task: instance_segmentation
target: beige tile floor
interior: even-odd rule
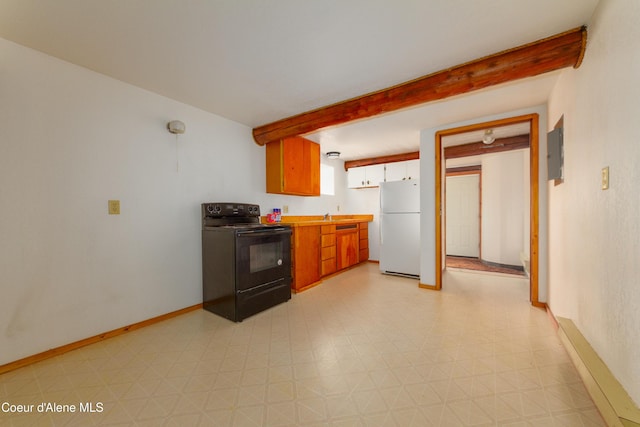
[[[103,405],[103,412],[0,414],[0,425],[86,426],[95,425],[182,426],[599,426],[604,424],[559,341],[545,311],[529,306],[527,282],[521,278],[460,271],[447,272],[442,293],[418,289],[416,280],[380,275],[375,264],[366,264],[335,277],[281,305],[236,324],[205,311],[200,310],[38,363],[0,376],[0,401],[15,404],[46,403]]]

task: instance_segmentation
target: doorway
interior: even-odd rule
[[[444,194],[446,173],[443,138],[512,125],[519,124],[527,124],[529,129],[529,250],[529,257],[528,261],[529,273],[529,289],[531,305],[538,307],[545,307],[545,304],[539,301],[538,276],[538,250],[539,198],[539,131],[538,126],[539,120],[538,113],[526,115],[449,129],[437,132],[435,138],[435,154],[436,160],[435,164],[436,200],[435,206],[436,212],[436,281],[434,289],[442,289],[442,274],[446,266],[446,246],[443,214],[444,210],[445,192]]]

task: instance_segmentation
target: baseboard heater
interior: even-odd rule
[[[586,388],[608,426],[633,427],[640,427],[640,410],[634,403],[627,393],[595,351],[570,319],[558,317],[557,321],[559,326],[558,333],[561,340],[583,381]]]
[[[389,271],[382,271],[383,274],[391,275],[396,276],[408,278],[417,279],[419,280],[420,276],[419,275],[406,273]]]

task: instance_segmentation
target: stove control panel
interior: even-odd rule
[[[222,218],[223,217],[260,217],[260,210],[259,205],[242,203],[216,202],[211,203],[202,203],[202,212],[203,218],[210,217]]]

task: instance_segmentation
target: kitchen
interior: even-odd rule
[[[12,361],[60,345],[196,304],[201,300],[200,237],[200,204],[209,201],[233,201],[255,203],[266,209],[288,206],[290,215],[375,214],[369,232],[370,259],[379,259],[378,225],[375,215],[378,210],[378,189],[347,189],[347,177],[341,162],[322,158],[321,163],[334,169],[335,194],[307,197],[266,194],[265,190],[265,149],[253,142],[252,128],[191,106],[31,50],[7,40],[2,40],[7,80],[13,82],[5,94],[14,114],[6,115],[5,140],[20,142],[6,146],[3,167],[6,180],[20,185],[6,189],[4,200],[15,207],[5,212],[6,241],[17,244],[3,247],[8,282],[24,284],[6,291],[10,304],[2,310],[7,328],[5,348],[10,348],[0,363]],[[434,104],[410,112],[454,123],[466,116],[481,117],[484,112],[506,107],[502,99],[515,99],[512,87],[478,95],[479,103],[461,110],[454,100],[444,113],[434,114]],[[422,135],[412,129],[409,137],[392,139],[396,148],[407,141],[415,147]],[[177,119],[186,124],[185,134],[168,133],[166,123]],[[120,200],[120,215],[106,215],[107,200]],[[433,262],[422,252],[420,264],[433,270]],[[60,316],[64,328],[46,321],[50,315]],[[80,324],[73,322],[90,311],[93,315]],[[147,302],[142,308],[135,302],[144,296]],[[432,174],[421,172],[422,179],[432,180]],[[537,87],[542,80],[536,79],[527,90]],[[421,280],[431,285],[429,274]],[[429,171],[428,163],[419,166]],[[349,130],[332,129],[337,133]]]
[[[321,156],[321,164],[333,168],[335,194],[312,197],[267,194],[265,190],[265,149],[252,142],[251,128],[139,89],[2,40],[2,47],[10,61],[7,72],[15,82],[8,94],[16,105],[29,105],[41,119],[37,127],[27,125],[31,116],[18,118],[15,124],[4,128],[9,140],[38,141],[45,135],[50,143],[36,148],[28,143],[10,146],[19,162],[4,169],[30,172],[19,180],[20,185],[6,190],[16,209],[7,212],[7,222],[14,225],[6,230],[7,240],[31,242],[19,252],[4,248],[8,279],[25,283],[24,287],[8,289],[8,301],[27,301],[25,312],[14,305],[4,310],[11,351],[5,353],[5,363],[60,345],[197,304],[201,299],[200,203],[209,201],[240,201],[258,203],[266,214],[270,208],[288,206],[288,215],[374,214],[369,230],[369,259],[378,260],[379,188],[349,189],[344,163]],[[89,309],[94,315],[81,325],[62,329],[46,321],[51,314],[66,319],[82,318]],[[167,132],[167,122],[176,118],[185,123],[186,131],[180,135]],[[120,199],[121,215],[106,215],[106,200]],[[160,292],[164,296],[139,306],[137,299]],[[47,82],[39,82],[37,70],[48,69]],[[27,330],[38,331],[39,340],[27,340]],[[31,209],[26,195],[47,211]],[[68,81],[73,81],[77,90],[67,94]],[[49,104],[65,105],[49,113]],[[83,93],[100,94],[88,100]],[[61,247],[64,251],[50,251],[50,247]],[[22,264],[25,270],[7,267]],[[122,314],[116,318],[110,315],[115,310]],[[83,285],[89,279],[95,284],[89,287]],[[176,288],[175,283],[190,284]],[[30,260],[27,274],[25,260]]]

